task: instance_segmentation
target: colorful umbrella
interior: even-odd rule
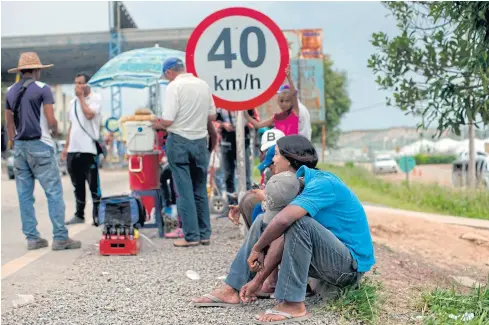
[[[160,48],[157,44],[156,47],[139,49],[125,52],[115,57],[109,61],[101,68],[97,72],[90,80],[89,83],[92,86],[105,88],[108,87],[121,87],[136,88],[140,89],[153,86],[158,82],[161,76],[163,62],[168,58],[173,57],[177,57],[185,61],[185,53],[180,51],[170,49]],[[159,84],[166,84],[166,80],[161,80]]]

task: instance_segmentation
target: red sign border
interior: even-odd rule
[[[187,71],[198,77],[195,67],[194,56],[196,47],[199,39],[208,27],[217,21],[224,18],[232,16],[244,16],[252,18],[265,25],[272,33],[279,44],[280,54],[280,62],[278,74],[268,89],[264,91],[261,95],[246,101],[242,101],[238,102],[225,100],[213,94],[216,107],[234,111],[244,110],[256,108],[272,98],[275,93],[279,89],[286,77],[285,70],[290,61],[289,54],[288,43],[281,30],[273,20],[264,14],[253,9],[242,7],[232,7],[217,11],[207,17],[195,28],[190,37],[186,47],[186,61]]]

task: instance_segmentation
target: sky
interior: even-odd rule
[[[334,60],[334,69],[346,71],[348,78],[348,91],[352,101],[351,112],[344,116],[341,123],[342,130],[386,128],[396,126],[415,126],[418,120],[411,116],[406,116],[397,108],[385,106],[385,97],[389,94],[379,90],[372,72],[367,66],[367,60],[374,50],[370,42],[372,33],[382,31],[394,36],[398,31],[394,20],[380,2],[249,2],[235,1],[213,2],[169,2],[133,1],[124,3],[139,29],[194,27],[207,16],[217,10],[233,6],[243,6],[259,10],[271,18],[283,29],[323,28],[323,50]],[[60,2],[1,2],[1,36],[14,36],[92,32],[108,30],[108,3],[103,1],[91,2],[66,1]],[[124,89],[122,98],[127,107],[144,105],[147,99],[146,92],[134,90]],[[105,103],[104,111],[110,112],[108,93],[104,91]],[[71,86],[65,86],[64,90],[71,93]]]

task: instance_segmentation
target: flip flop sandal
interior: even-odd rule
[[[221,300],[218,298],[210,294],[206,294],[202,296],[209,299],[213,301],[211,302],[193,302],[194,307],[235,307],[243,305],[240,303],[235,304],[231,303],[226,303]]]
[[[262,292],[260,292],[256,294],[256,297],[262,299],[273,299],[274,297],[274,292],[270,293]]]
[[[286,319],[275,321],[267,322],[269,321],[263,321],[255,320],[255,324],[265,325],[272,324],[284,324],[297,322],[309,319],[312,315],[311,313],[306,313],[304,316],[294,317],[290,314],[285,312],[278,311],[274,309],[270,309],[265,311],[265,315],[277,315],[285,317]]]

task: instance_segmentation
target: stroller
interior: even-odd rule
[[[229,208],[227,199],[226,195],[222,189],[222,179],[220,173],[220,151],[217,147],[211,154],[208,172],[207,191],[208,198],[209,202],[210,210],[211,214],[224,215],[227,213]]]

